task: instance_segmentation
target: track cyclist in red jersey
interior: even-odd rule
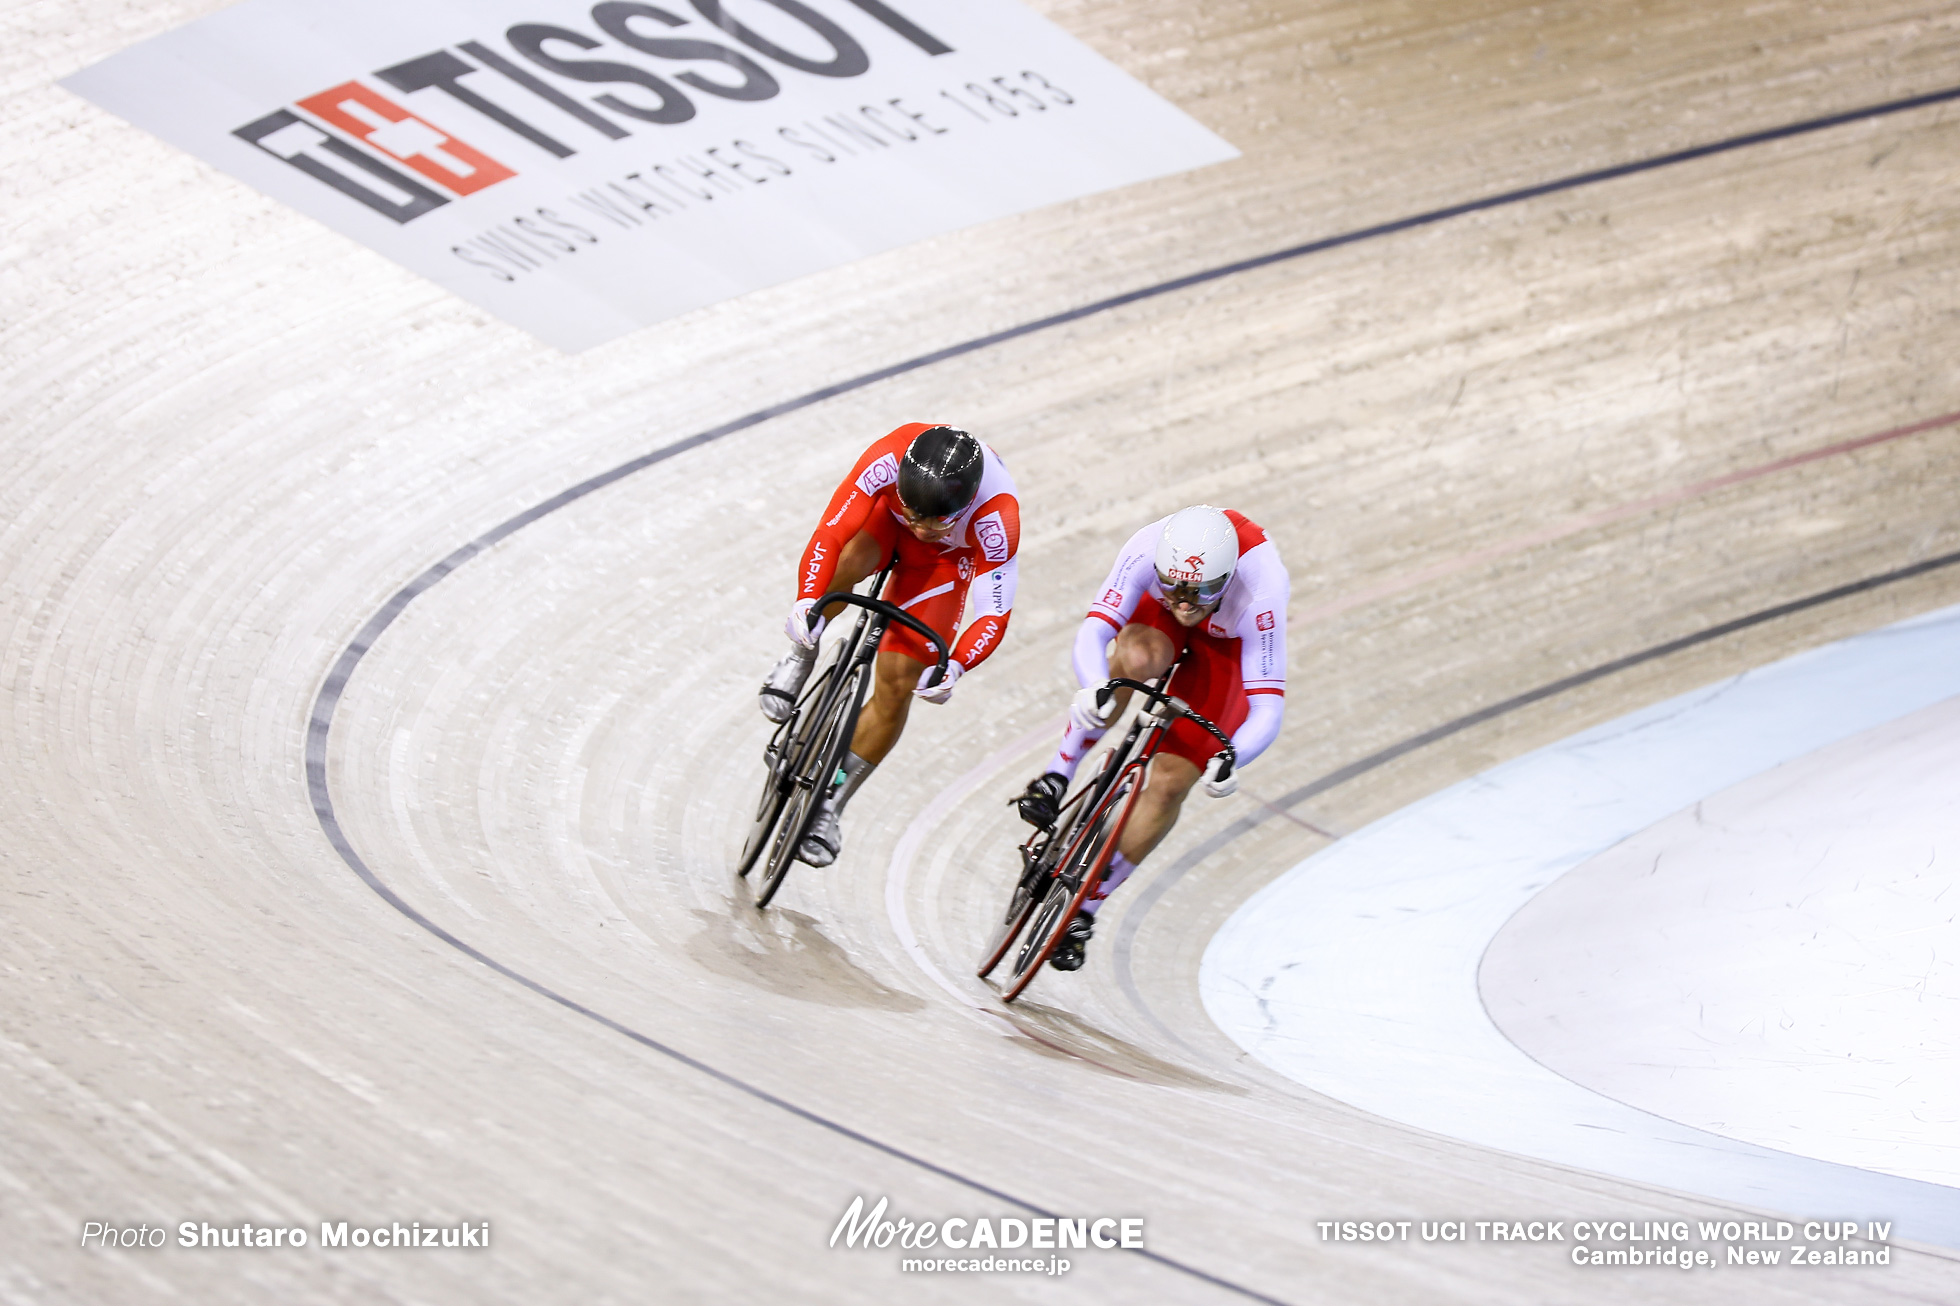
[[[1089,895],[1050,959],[1061,971],[1080,968],[1094,925],[1094,912],[1173,827],[1187,792],[1202,778],[1211,797],[1226,797],[1237,789],[1237,770],[1258,757],[1277,737],[1283,715],[1286,666],[1285,637],[1290,580],[1276,548],[1260,527],[1238,513],[1199,505],[1144,526],[1125,544],[1076,636],[1072,662],[1080,688],[1071,704],[1069,726],[1047,768],[1016,800],[1022,818],[1041,829],[1051,828],[1079,762],[1125,707],[1132,691],[1104,689],[1112,675],[1143,682],[1162,676],[1178,662],[1170,690],[1231,737],[1236,766],[1224,766],[1217,741],[1189,721],[1178,720],[1151,764],[1148,779],[1099,886]]]
[[[873,695],[865,705],[836,780],[797,850],[797,858],[816,867],[831,865],[841,848],[840,817],[852,797],[901,736],[913,697],[944,704],[961,674],[974,668],[998,647],[1006,629],[1016,591],[1019,512],[1014,482],[995,453],[962,429],[917,422],[900,427],[867,448],[835,493],[798,563],[798,596],[785,625],[792,648],[773,668],[760,691],[760,708],[771,721],[786,721],[815,663],[823,622],[810,623],[811,609],[823,594],[852,588],[897,557],[884,597],[950,639],[972,594],[972,619],[953,646],[945,680],[934,688],[926,685],[936,655],[916,632],[895,623],[888,627],[879,646]],[[834,602],[822,617],[833,617],[844,605]]]

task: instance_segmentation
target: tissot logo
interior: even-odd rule
[[[66,79],[64,85],[562,349],[579,350],[643,325],[931,236],[1232,157],[1231,147],[1016,0],[336,0],[242,0]]]
[[[679,83],[712,100],[755,102],[777,97],[782,84],[755,55],[788,72],[835,78],[858,77],[872,67],[866,49],[846,29],[798,0],[757,0],[802,25],[825,53],[816,59],[787,48],[730,15],[725,0],[690,0],[699,17],[746,49],[690,35],[680,40],[652,34],[690,27],[695,21],[660,6],[604,2],[589,11],[592,24],[637,59],[571,58],[565,51],[605,51],[607,43],[575,28],[536,22],[512,24],[503,36],[528,69],[474,38],[373,71],[373,77],[406,93],[433,89],[556,158],[571,157],[580,148],[540,126],[541,105],[556,109],[608,143],[634,135],[626,123],[677,124],[693,120],[700,108]],[[387,159],[364,155],[284,108],[235,129],[234,135],[398,223],[408,223],[457,197],[468,196],[517,175],[515,171],[354,79],[296,101],[296,107]],[[951,47],[881,0],[848,1],[928,55],[952,53]],[[422,186],[390,164],[402,164],[436,186]],[[574,93],[591,84],[619,88],[588,96]]]

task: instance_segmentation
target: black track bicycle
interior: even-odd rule
[[[1158,752],[1169,728],[1180,718],[1190,720],[1218,740],[1225,763],[1218,778],[1230,776],[1237,757],[1228,737],[1213,723],[1167,692],[1176,662],[1164,676],[1147,683],[1123,678],[1110,679],[1100,703],[1119,686],[1139,692],[1145,699],[1120,745],[1106,752],[1094,777],[1063,804],[1050,830],[1036,832],[1020,846],[1023,866],[996,933],[976,973],[987,978],[1011,952],[1014,956],[1002,991],[1002,1001],[1015,1001],[1054,952],[1069,925],[1102,878],[1144,785],[1149,762]]]
[[[811,626],[832,603],[844,603],[861,609],[847,634],[831,644],[831,655],[809,681],[786,720],[777,727],[764,751],[765,777],[736,870],[744,878],[760,865],[760,875],[754,885],[754,905],[764,908],[779,889],[816,814],[818,806],[835,782],[873,683],[875,655],[889,623],[897,622],[916,630],[938,654],[930,685],[938,685],[946,674],[948,644],[919,618],[880,598],[896,562],[896,554],[875,577],[866,595],[847,590],[825,594],[810,610]]]

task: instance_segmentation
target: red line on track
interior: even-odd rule
[[[1289,621],[1298,622],[1328,618],[1452,575],[1575,534],[1697,498],[1717,490],[1803,465],[1960,423],[1960,411],[1855,438],[1698,482],[1602,511],[1575,517],[1429,566],[1343,597],[1289,614]]]

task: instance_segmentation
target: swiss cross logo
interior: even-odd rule
[[[861,76],[871,67],[871,53],[851,32],[823,13],[791,0],[764,0],[785,21],[807,29],[786,48],[708,0],[693,0],[696,13],[726,44],[695,28],[678,40],[662,33],[695,21],[661,7],[599,2],[586,15],[601,37],[554,22],[516,22],[504,30],[505,49],[468,39],[373,70],[369,79],[417,101],[440,119],[495,125],[498,140],[560,160],[632,137],[638,131],[692,121],[706,104],[768,101],[782,91],[782,70],[829,79]],[[519,174],[363,81],[350,80],[293,102],[230,133],[399,224]],[[512,221],[520,233],[507,238],[536,252],[570,252],[597,239],[539,209],[536,217]],[[928,56],[951,53],[953,48],[882,0],[851,0],[863,20],[880,25]],[[660,212],[665,207],[614,187],[623,200],[590,190],[579,197],[624,224],[642,221],[619,204]],[[701,177],[766,166],[752,142],[735,143],[745,162],[717,155]],[[688,180],[664,165],[640,166],[685,189]],[[523,252],[502,244],[491,251],[523,268]],[[587,90],[592,84],[636,87],[629,96]],[[699,60],[724,65],[718,79],[695,70]],[[605,60],[574,58],[564,47],[602,52]],[[827,58],[794,51],[828,47]],[[510,273],[468,257],[508,280]],[[789,166],[777,162],[774,175],[789,176]],[[712,201],[713,189],[695,194]]]
[[[895,455],[887,453],[872,463],[856,480],[857,487],[867,496],[875,495],[883,488],[895,484],[898,478],[898,463]]]
[[[1273,611],[1265,611],[1256,616],[1256,625],[1258,630],[1265,631],[1273,629],[1275,625],[1275,619]]]
[[[351,81],[297,101],[295,107],[369,148],[367,154],[300,115],[283,109],[233,131],[234,135],[398,223],[407,223],[459,196],[468,196],[517,175],[515,171],[359,82]],[[394,166],[400,164],[436,185],[427,185]]]
[[[1119,607],[1123,598],[1118,590],[1112,588],[1105,591],[1101,600],[1104,605],[1114,608]]]
[[[297,102],[302,109],[458,195],[468,195],[516,175],[512,170],[355,81],[351,81]]]

